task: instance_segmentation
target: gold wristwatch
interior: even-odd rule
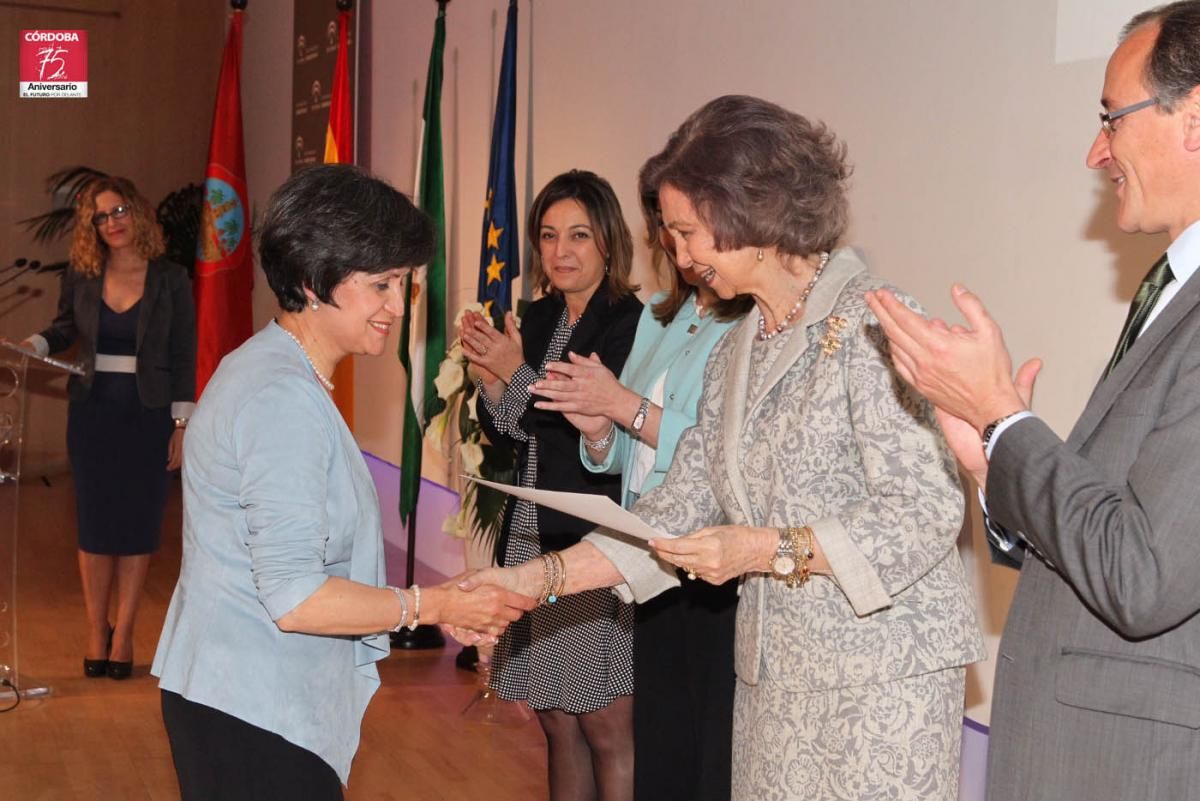
[[[804,527],[781,527],[779,531],[779,541],[775,555],[771,558],[770,569],[774,577],[785,582],[789,588],[801,585],[809,579],[809,559],[813,557],[811,529]],[[800,537],[807,533],[806,542],[800,543]]]

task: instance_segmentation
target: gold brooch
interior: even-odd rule
[[[824,355],[829,356],[841,348],[842,342],[840,338],[840,334],[847,325],[847,321],[843,318],[836,316],[831,316],[825,319],[826,330],[824,335],[820,342]]]

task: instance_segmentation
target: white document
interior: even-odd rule
[[[600,533],[606,533],[605,528],[646,541],[653,539],[665,539],[667,535],[646,523],[636,515],[602,495],[533,489],[488,481],[463,474],[463,478],[501,491],[519,498],[584,519],[601,526]]]

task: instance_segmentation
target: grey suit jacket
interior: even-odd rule
[[[817,577],[798,589],[758,572],[744,579],[737,617],[736,668],[740,680],[754,686],[765,679],[801,693],[887,681],[974,662],[984,655],[972,598],[955,545],[964,508],[955,466],[926,402],[894,376],[881,333],[862,296],[866,290],[883,286],[850,250],[836,251],[809,299],[805,314],[753,395],[748,380],[759,349],[754,342],[759,316],[756,310],[724,337],[709,357],[696,425],[683,434],[664,483],[641,498],[632,510],[668,535],[683,535],[709,525],[811,526],[832,566],[833,578]],[[641,601],[679,582],[672,570],[665,569],[646,549],[599,533],[588,538],[615,563],[627,582],[618,591]]]
[[[988,781],[990,801],[1014,799],[1183,799],[1200,797],[1200,593],[1200,311],[1200,281],[1193,277],[1128,351],[1113,373],[1098,385],[1066,443],[1035,417],[1017,422],[1000,437],[992,454],[986,491],[990,515],[1007,529],[1021,531],[1036,552],[1026,557],[1000,648],[993,705]]]
[[[146,276],[137,329],[137,384],[142,404],[149,408],[164,407],[174,402],[189,403],[194,402],[196,337],[194,305],[190,280],[184,268],[166,259],[150,260]],[[68,383],[69,398],[74,402],[85,399],[93,381],[100,310],[102,299],[103,275],[89,278],[69,268],[64,272],[56,317],[49,327],[40,332],[52,354],[66,349],[78,339],[80,343],[78,357],[87,372],[82,376],[71,376]]]

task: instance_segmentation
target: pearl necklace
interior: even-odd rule
[[[324,388],[331,392],[335,389],[333,382],[318,370],[304,346],[295,335],[276,321],[278,326],[300,349],[305,359],[309,364],[314,374]]]
[[[765,318],[760,314],[757,337],[758,341],[765,341],[773,338],[786,329],[804,306],[814,287],[830,259],[830,252],[821,252],[820,260],[813,276],[807,285],[802,291],[797,301],[783,319],[770,332],[766,331]]]

